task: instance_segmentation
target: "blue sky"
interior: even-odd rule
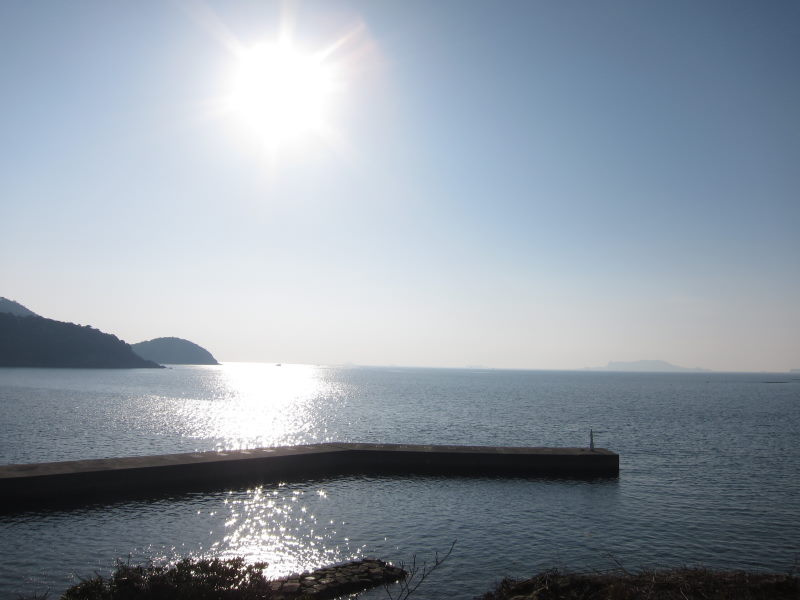
[[[223,360],[535,368],[581,368],[618,360],[655,359],[722,370],[781,370],[800,367],[800,105],[800,6],[794,2],[264,2],[64,3],[0,2],[0,199],[0,293],[52,318],[93,325],[131,342],[169,334],[194,340]],[[310,137],[282,147],[271,162],[242,122],[216,110],[238,64],[229,42],[246,47],[275,39],[291,15],[296,46],[314,51],[354,32],[332,55],[343,77],[329,116],[339,142]]]

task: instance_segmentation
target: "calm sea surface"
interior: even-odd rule
[[[430,560],[457,540],[452,556],[416,594],[429,599],[471,598],[486,591],[502,576],[523,577],[545,568],[600,569],[695,565],[785,571],[800,563],[800,376],[781,374],[643,374],[324,367],[230,363],[219,367],[178,367],[162,370],[80,370],[0,369],[0,463],[22,463],[334,441],[556,446],[587,446],[589,427],[598,431],[597,444],[621,453],[620,478],[600,480],[404,477],[350,477],[296,481],[208,493],[194,493],[78,507],[0,514],[0,597],[50,590],[52,598],[80,577],[109,572],[115,560],[168,561],[183,556],[244,556],[250,561],[269,561],[272,576],[366,555],[397,561]],[[384,598],[382,589],[362,597]]]

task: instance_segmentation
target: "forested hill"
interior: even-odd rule
[[[82,326],[36,316],[20,316],[0,311],[0,367],[104,368],[161,368],[158,364],[142,358],[135,354],[130,346],[113,335],[104,333],[89,326]]]
[[[15,301],[8,299],[4,297],[0,297],[0,313],[8,313],[20,316],[38,316],[37,314]]]
[[[163,364],[219,365],[219,363],[208,350],[190,341],[174,337],[163,337],[133,344],[132,349],[141,357]]]

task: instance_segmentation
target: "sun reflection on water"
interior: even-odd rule
[[[228,450],[330,441],[327,427],[331,418],[342,406],[348,385],[329,376],[329,368],[306,365],[279,365],[259,363],[227,363],[209,367],[185,366],[173,367],[172,379],[181,382],[176,388],[165,388],[157,394],[149,393],[138,400],[160,432],[167,431],[199,450],[215,449]],[[244,557],[249,563],[268,562],[267,577],[277,577],[355,558],[360,550],[339,534],[342,522],[327,517],[318,522],[318,512],[327,510],[328,492],[322,486],[287,483],[229,491],[223,501],[219,498],[197,512],[194,524],[196,537],[205,541],[173,548],[163,555],[155,548],[151,548],[152,556],[168,562],[189,554],[195,556]],[[133,420],[128,426],[146,425]],[[129,411],[134,416],[145,411]]]
[[[326,499],[325,490],[307,493],[306,489],[292,489],[284,484],[271,487],[260,486],[242,493],[230,493],[224,504],[224,510],[228,511],[224,523],[225,533],[208,548],[208,555],[230,558],[237,556],[244,557],[249,563],[267,562],[266,577],[275,577],[311,570],[321,565],[349,560],[358,556],[358,551],[339,541],[334,521],[318,523],[314,508],[315,504]]]
[[[316,403],[323,396],[326,384],[320,373],[320,368],[307,365],[291,365],[279,366],[260,363],[228,363],[219,372],[219,376],[213,384],[216,388],[214,396],[225,401],[211,408],[214,420],[206,421],[209,429],[204,435],[217,438],[217,448],[227,450],[232,450],[262,446],[289,445],[317,441],[320,432],[312,432],[316,423]]]

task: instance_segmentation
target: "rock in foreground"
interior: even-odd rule
[[[376,586],[392,583],[404,578],[407,574],[402,569],[376,559],[364,559],[324,568],[298,575],[289,576],[272,581],[270,585],[273,592],[273,598],[290,600],[295,598],[324,599],[333,598],[347,594],[354,594]]]

